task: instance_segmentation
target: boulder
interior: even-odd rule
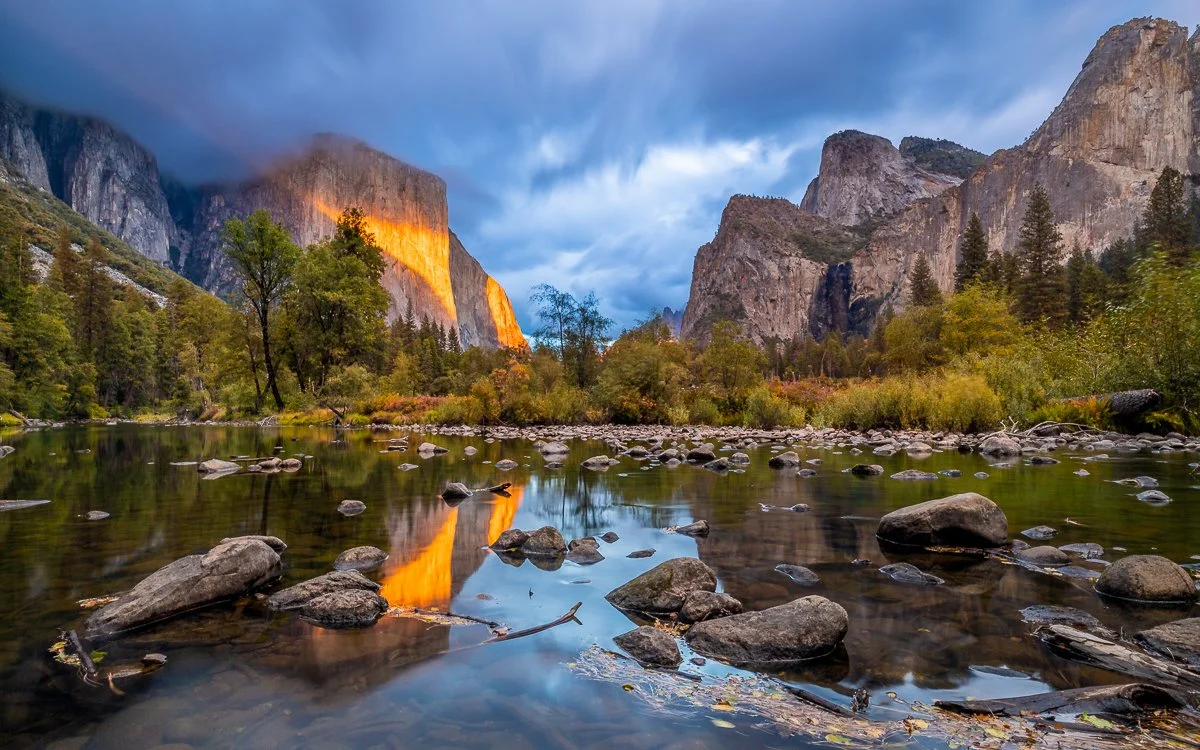
[[[1003,545],[1007,539],[1008,521],[1003,511],[991,500],[976,493],[962,493],[909,506],[890,512],[881,518],[876,534],[881,540],[897,544],[915,546],[961,546],[991,548]]]
[[[921,585],[942,585],[945,581],[939,577],[926,573],[910,563],[900,562],[881,567],[879,571],[887,575],[893,580],[897,582]]]
[[[213,458],[202,462],[198,464],[198,471],[201,473],[231,473],[240,469],[239,464],[225,460]]]
[[[1200,667],[1200,618],[1188,618],[1141,631],[1134,636],[1134,640],[1151,650],[1161,654],[1172,660],[1196,667]]]
[[[1019,442],[1012,438],[998,435],[994,435],[987,438],[978,445],[978,452],[985,455],[1002,456],[1013,456],[1021,454],[1021,446]]]
[[[89,638],[108,637],[247,593],[280,576],[282,568],[279,552],[257,538],[233,538],[219,544],[206,554],[183,557],[165,566],[141,581],[117,600],[94,612],[87,621],[86,631]]]
[[[1039,541],[1044,541],[1053,537],[1058,533],[1056,529],[1045,525],[1040,525],[1022,531],[1021,534],[1027,538]]]
[[[472,494],[471,490],[464,484],[459,482],[451,482],[446,485],[440,496],[445,500],[461,500],[470,497]]]
[[[381,588],[380,584],[368,579],[356,570],[346,570],[327,573],[281,590],[271,595],[268,600],[268,604],[273,610],[284,611],[297,609],[319,596],[340,591],[359,590],[377,593]]]
[[[1059,549],[1065,552],[1078,555],[1085,559],[1097,559],[1103,556],[1105,551],[1103,547],[1097,543],[1087,542],[1081,543],[1073,543],[1060,546]]]
[[[733,468],[733,465],[729,459],[725,458],[718,458],[703,464],[703,468],[720,473],[726,472]]]
[[[610,544],[618,541],[620,537],[617,533],[612,531],[608,531],[598,537],[603,541]]]
[[[803,566],[787,564],[780,564],[775,567],[775,571],[790,578],[796,583],[802,586],[816,586],[820,581],[819,576],[811,570]]]
[[[1105,568],[1095,586],[1096,590],[1103,595],[1128,600],[1167,603],[1181,603],[1194,601],[1197,592],[1194,581],[1185,569],[1167,558],[1155,555],[1130,555],[1119,560]]]
[[[494,466],[497,470],[505,471],[513,469],[518,467],[518,463],[516,461],[509,459],[504,459],[495,463]]]
[[[585,468],[593,470],[597,470],[601,471],[606,470],[612,465],[619,462],[615,459],[602,455],[592,457],[583,461],[581,465]]]
[[[727,594],[703,590],[697,590],[689,593],[685,598],[679,613],[680,620],[686,623],[695,623],[736,614],[743,613],[743,606],[740,601]]]
[[[914,469],[908,469],[894,474],[890,478],[896,480],[909,481],[936,480],[939,475]]]
[[[430,455],[447,453],[448,449],[432,443],[424,442],[418,446],[417,451],[419,454]]]
[[[657,550],[650,548],[646,549],[636,550],[630,553],[625,557],[635,559],[647,558],[653,556]]]
[[[609,592],[604,598],[619,609],[652,614],[678,612],[682,607],[687,595],[694,591],[716,591],[716,576],[712,569],[698,559],[683,557],[666,561]]]
[[[631,656],[644,664],[668,667],[678,666],[682,660],[677,644],[674,638],[662,630],[649,626],[642,626],[614,637],[613,642]]]
[[[568,454],[570,450],[568,446],[561,442],[549,442],[540,446],[539,451],[543,456],[562,456]]]
[[[1154,489],[1148,489],[1136,494],[1136,498],[1140,501],[1155,506],[1161,506],[1171,503],[1171,498],[1160,490]]]
[[[553,557],[563,555],[567,550],[567,544],[561,534],[554,526],[544,526],[528,534],[526,541],[521,546],[521,552],[528,556]]]
[[[370,570],[376,568],[388,558],[388,553],[378,548],[371,546],[359,546],[345,550],[333,562],[334,570]]]
[[[875,476],[882,475],[884,471],[883,467],[879,465],[856,464],[849,469],[851,474],[859,476]]]
[[[761,611],[733,615],[697,623],[686,633],[686,640],[693,650],[706,656],[717,658],[734,665],[781,665],[824,656],[833,651],[844,638],[848,628],[848,615],[841,606],[820,596],[810,596]]]
[[[354,516],[360,514],[366,510],[366,503],[356,500],[343,500],[337,507],[338,512],[345,516]]]
[[[744,453],[738,452],[732,454],[729,458],[730,463],[738,465],[748,465],[751,461],[749,456]]]
[[[490,546],[493,550],[504,551],[519,550],[525,543],[529,537],[527,533],[519,529],[510,529],[501,533],[494,543]]]
[[[279,465],[279,468],[284,471],[291,472],[299,470],[302,466],[301,460],[297,458],[288,458],[282,460]]]
[[[800,465],[801,460],[797,453],[792,451],[788,451],[774,456],[769,459],[768,464],[769,468],[786,468]]]
[[[688,451],[686,455],[686,461],[692,463],[697,463],[706,464],[711,461],[715,460],[716,456],[712,448],[708,446],[698,446]]]
[[[296,608],[297,613],[305,619],[327,628],[343,628],[364,627],[374,624],[388,608],[388,601],[375,592],[359,589],[349,589],[322,594],[308,601]]]
[[[287,544],[277,537],[266,535],[245,535],[240,537],[224,538],[217,544],[224,544],[239,539],[251,539],[260,541],[266,544],[278,553],[281,553],[287,549]]]

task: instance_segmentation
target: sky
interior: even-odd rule
[[[161,170],[189,183],[239,178],[318,131],[343,132],[446,179],[452,227],[469,250],[507,290],[525,330],[534,329],[529,288],[544,281],[581,297],[594,290],[604,311],[622,328],[667,305],[680,310],[686,301],[695,251],[714,236],[724,204],[736,192],[799,199],[817,170],[823,139],[849,127],[898,140],[907,135],[947,138],[987,153],[1022,142],[1057,105],[1100,35],[1114,24],[1153,14],[1193,27],[1200,23],[1197,0],[1012,0],[986,3],[957,0],[744,0],[738,3],[697,0],[213,0],[186,3],[157,0],[0,0],[0,88],[36,103],[97,115],[128,132],[156,154]]]

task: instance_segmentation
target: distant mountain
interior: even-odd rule
[[[505,291],[479,265],[449,230],[445,182],[435,175],[403,163],[354,139],[329,134],[316,136],[300,151],[283,159],[249,181],[190,187],[162,177],[152,154],[122,132],[97,119],[36,108],[0,94],[0,152],[29,183],[52,193],[87,219],[121,239],[147,257],[180,272],[210,291],[227,292],[234,282],[221,247],[221,229],[226,219],[266,208],[304,246],[331,234],[338,214],[347,206],[361,207],[388,260],[383,282],[391,298],[389,314],[393,319],[411,307],[417,317],[427,316],[444,326],[457,326],[463,345],[520,346],[526,345]]]
[[[677,311],[668,306],[663,308],[660,317],[667,326],[674,337],[679,337],[682,326],[683,310]]]
[[[799,264],[795,246],[777,240],[780,216],[795,217],[795,212],[769,199],[733,198],[726,209],[715,239],[697,252],[683,335],[702,338],[721,313],[736,318],[754,339],[793,337],[832,330],[868,332],[878,311],[888,305],[899,311],[909,302],[908,276],[916,258],[925,253],[941,290],[952,289],[959,241],[972,212],[980,215],[991,249],[1013,250],[1029,193],[1036,182],[1045,185],[1065,244],[1098,250],[1131,232],[1163,167],[1170,166],[1185,174],[1200,175],[1200,30],[1189,38],[1187,29],[1168,20],[1141,18],[1112,28],[1099,39],[1061,103],[1023,144],[992,154],[955,185],[977,155],[950,142],[908,138],[895,150],[885,139],[851,131],[832,135],[823,148],[821,170],[798,208],[835,223],[856,225],[851,233],[864,239],[848,250],[828,226],[816,228],[818,245],[841,247],[818,262]],[[799,253],[814,262],[819,258],[811,242]]]

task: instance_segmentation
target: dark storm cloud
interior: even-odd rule
[[[213,2],[0,0],[0,86],[36,101],[105,116],[156,151],[164,170],[191,181],[239,176],[315,131],[345,132],[443,176],[450,187],[452,223],[468,247],[507,287],[524,324],[530,324],[525,299],[529,286],[545,280],[582,295],[594,287],[611,315],[626,324],[654,307],[683,305],[694,251],[714,233],[724,201],[733,192],[798,196],[815,171],[821,141],[830,131],[854,126],[896,139],[909,134],[947,137],[987,151],[1018,143],[1042,120],[1065,91],[1097,37],[1113,24],[1151,13],[1194,24],[1200,13],[1192,0],[971,3],[951,0],[810,2],[769,0],[747,3],[665,0],[391,2],[387,0]]]

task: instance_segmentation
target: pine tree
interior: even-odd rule
[[[1146,245],[1163,250],[1174,265],[1183,265],[1191,257],[1191,218],[1189,214],[1189,204],[1185,194],[1183,175],[1169,166],[1163,169],[1152,191],[1147,205],[1142,216]]]
[[[983,278],[988,262],[988,246],[986,234],[977,213],[972,212],[967,228],[960,246],[960,256],[956,273],[955,285],[956,291],[962,291],[969,283]]]
[[[450,325],[447,338],[449,351],[456,353],[461,352],[462,349],[457,326],[455,325]]]
[[[925,254],[920,254],[917,259],[911,272],[910,281],[912,293],[912,301],[915,306],[923,307],[936,306],[942,304],[942,294],[934,278],[927,258]]]
[[[1066,316],[1065,291],[1065,278],[1060,264],[1062,253],[1062,237],[1056,225],[1048,194],[1038,182],[1032,190],[1020,230],[1017,253],[1020,275],[1016,290],[1018,316],[1025,322],[1044,322],[1052,326],[1061,322]]]
[[[80,290],[75,299],[76,329],[77,341],[83,351],[94,356],[109,328],[113,318],[113,283],[106,272],[107,252],[97,239],[92,237],[84,249]]]

